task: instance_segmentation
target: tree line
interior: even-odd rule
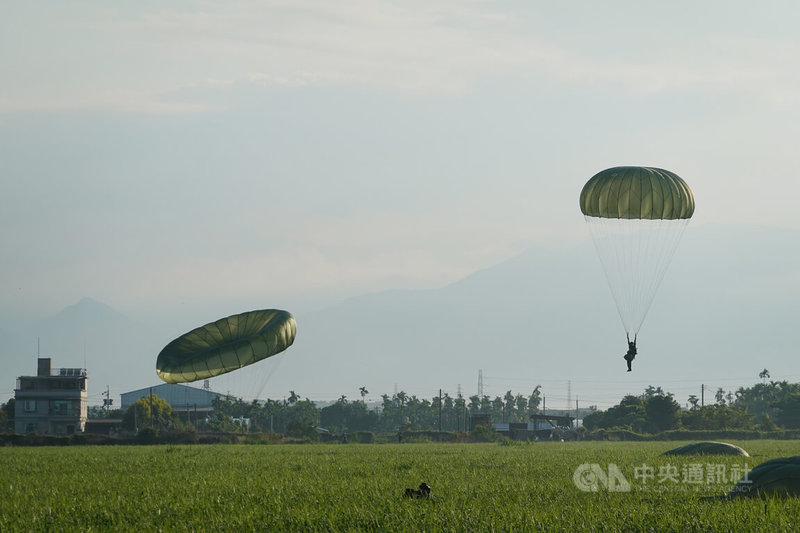
[[[604,411],[597,411],[585,417],[582,423],[587,430],[606,429],[624,429],[640,433],[653,433],[676,429],[699,430],[749,430],[772,431],[779,429],[800,429],[800,383],[791,383],[787,381],[768,381],[769,375],[766,369],[758,375],[763,381],[750,387],[741,387],[734,392],[718,388],[714,394],[712,403],[704,404],[694,395],[689,397],[689,409],[682,409],[671,393],[663,391],[661,387],[649,387],[640,395],[627,395],[616,405]]]
[[[128,431],[193,428],[197,430],[230,433],[272,433],[300,437],[313,437],[321,433],[342,434],[364,431],[379,433],[410,431],[433,431],[456,432],[469,430],[471,416],[480,415],[492,422],[527,422],[533,414],[539,414],[543,399],[540,386],[536,386],[529,394],[516,394],[509,390],[502,396],[452,396],[445,392],[430,399],[422,398],[401,391],[391,395],[383,394],[378,405],[368,405],[365,399],[368,392],[364,386],[359,389],[360,397],[352,400],[343,395],[333,403],[323,407],[291,390],[287,399],[246,402],[239,398],[220,396],[213,401],[213,412],[199,416],[185,413],[181,419],[166,401],[155,396],[142,397],[125,411],[107,411],[97,407],[90,408],[90,418],[121,418],[123,428]],[[719,387],[707,405],[690,395],[688,409],[682,408],[673,395],[659,387],[648,386],[641,395],[628,394],[616,405],[606,410],[594,410],[582,419],[584,430],[619,429],[651,434],[675,429],[698,430],[755,430],[800,429],[800,383],[770,380],[766,369],[759,374],[761,383],[727,392]],[[13,433],[14,399],[0,406],[0,427]]]
[[[364,398],[368,392],[363,386],[360,390],[361,398],[350,400],[344,395],[331,404],[320,408],[308,398],[302,399],[293,390],[286,401],[271,400],[246,402],[238,398],[219,397],[214,400],[214,416],[207,423],[211,429],[226,431],[245,429],[252,432],[274,432],[293,435],[307,435],[310,431],[340,434],[367,431],[382,433],[402,431],[467,431],[470,415],[482,414],[497,422],[526,422],[532,414],[537,414],[542,400],[541,387],[537,385],[529,395],[515,394],[508,390],[504,396],[491,397],[474,395],[466,398],[461,395],[452,396],[445,392],[430,399],[422,398],[400,391],[391,395],[383,394],[379,405],[370,408]]]
[[[461,395],[452,396],[445,392],[430,399],[422,398],[400,391],[391,395],[383,394],[378,405],[368,405],[364,397],[369,393],[364,386],[359,389],[360,397],[352,401],[344,395],[331,404],[321,407],[308,398],[303,399],[293,390],[285,400],[246,401],[230,396],[218,396],[212,401],[212,413],[195,415],[189,410],[181,419],[168,403],[155,395],[142,397],[125,410],[106,411],[99,407],[90,407],[90,418],[120,418],[125,431],[185,429],[190,427],[200,431],[231,433],[274,433],[297,437],[311,437],[324,433],[340,435],[362,431],[381,433],[404,431],[468,431],[470,415],[483,415],[493,422],[527,422],[532,414],[537,414],[542,401],[541,386],[536,386],[529,395],[515,394],[509,390],[502,396],[474,395],[466,398]]]

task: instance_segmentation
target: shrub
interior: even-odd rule
[[[375,442],[375,434],[370,431],[357,431],[353,436],[353,440],[358,443],[369,444]]]
[[[148,427],[146,428],[142,428],[137,434],[135,440],[137,443],[144,444],[153,444],[157,442],[158,438],[158,431],[153,428]]]
[[[479,442],[491,442],[497,439],[497,434],[495,429],[487,425],[476,425],[472,430],[471,434],[474,441]]]

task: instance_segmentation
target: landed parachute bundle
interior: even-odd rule
[[[227,317],[197,328],[173,340],[159,353],[156,364],[156,372],[161,379],[168,383],[185,383],[213,377],[242,368],[282,352],[292,345],[296,334],[296,323],[294,317],[287,311],[270,309],[252,311]]]
[[[758,465],[747,473],[731,490],[727,495],[729,499],[744,497],[800,497],[800,455],[791,457],[782,457],[769,460]]]
[[[623,166],[606,169],[593,176],[584,186],[580,196],[580,207],[588,225],[624,327],[631,338],[635,337],[641,327],[685,228],[694,211],[695,205],[691,189],[678,175],[666,170],[648,167]]]
[[[732,444],[722,442],[710,441],[705,441],[687,444],[667,451],[661,455],[738,455],[747,457],[751,456],[742,448]]]

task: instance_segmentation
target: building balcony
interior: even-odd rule
[[[23,389],[25,390],[15,389],[15,397],[17,400],[32,399],[41,399],[45,400],[54,399],[62,399],[66,400],[71,399],[88,399],[88,394],[86,390],[68,389]]]
[[[55,419],[58,418],[79,418],[82,416],[80,412],[76,411],[68,410],[62,410],[52,409],[48,411],[47,417]],[[83,416],[85,417],[88,415],[84,414]]]

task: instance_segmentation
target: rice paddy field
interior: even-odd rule
[[[660,453],[686,443],[666,442],[561,442],[462,444],[164,445],[143,446],[0,447],[0,531],[536,531],[796,531],[800,522],[800,502],[797,498],[724,500],[704,498],[726,493],[747,470],[770,458],[800,454],[800,443],[793,441],[737,441],[751,456],[664,456]],[[416,488],[423,480],[433,488],[431,499],[404,498],[404,488]]]

